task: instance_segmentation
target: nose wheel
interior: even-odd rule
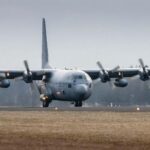
[[[82,101],[80,100],[76,101],[75,102],[75,107],[82,107]]]

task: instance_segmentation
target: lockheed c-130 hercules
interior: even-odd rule
[[[34,93],[34,88],[37,87],[39,92],[40,98],[41,102],[42,100],[43,107],[48,107],[50,103],[52,100],[69,101],[73,102],[76,108],[82,106],[82,102],[89,98],[92,93],[92,90],[93,84],[92,80],[101,79],[101,82],[105,83],[111,81],[111,78],[114,78],[114,85],[118,87],[126,87],[128,84],[127,80],[123,78],[126,77],[132,77],[138,75],[139,75],[141,80],[145,81],[149,79],[150,71],[144,64],[142,59],[139,59],[140,64],[141,68],[127,68],[122,69],[118,66],[111,70],[107,69],[106,70],[98,60],[97,64],[99,68],[98,70],[78,70],[56,69],[52,68],[49,64],[48,53],[47,39],[46,30],[46,25],[45,20],[43,17],[42,24],[42,69],[36,70],[30,70],[29,66],[26,60],[24,61],[25,69],[26,70],[0,70],[0,87],[3,88],[8,88],[10,85],[10,79],[20,79],[25,81],[25,82],[30,84],[33,91]],[[32,82],[35,81],[37,82]]]

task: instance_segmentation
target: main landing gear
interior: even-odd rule
[[[44,101],[43,102],[43,107],[49,107],[50,101],[46,100]]]
[[[75,107],[82,107],[82,101],[80,100],[76,101],[75,102]]]

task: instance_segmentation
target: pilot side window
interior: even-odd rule
[[[69,82],[68,87],[69,88],[73,87],[72,86]]]
[[[83,78],[80,74],[78,77],[78,79],[82,79]]]
[[[91,86],[91,82],[89,85],[89,88],[91,88],[92,84]]]

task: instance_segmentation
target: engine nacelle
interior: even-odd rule
[[[129,84],[128,83],[126,79],[116,79],[114,83],[115,86],[118,87],[125,87]]]
[[[10,81],[6,79],[2,80],[0,82],[0,87],[3,88],[8,88],[10,85]]]

